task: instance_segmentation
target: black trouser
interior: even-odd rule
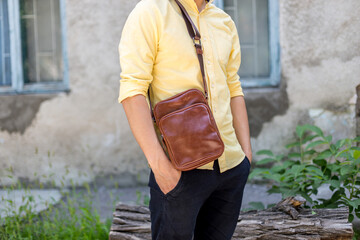
[[[150,194],[151,196],[150,203],[152,238],[154,240],[198,240],[202,239],[207,240],[230,240],[234,232],[242,203],[243,191],[249,174],[250,166],[249,160],[246,157],[240,164],[233,168],[222,173],[219,172],[219,167],[217,159],[214,164],[214,170],[204,170],[196,169],[189,171],[182,172],[178,183],[173,190],[166,194],[161,191],[155,180],[152,170],[149,179]]]

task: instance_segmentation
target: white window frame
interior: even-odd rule
[[[269,22],[269,33],[270,65],[270,73],[269,77],[263,78],[249,78],[241,77],[242,86],[246,88],[263,87],[276,87],[280,85],[281,72],[280,55],[279,31],[279,0],[268,0]],[[215,0],[214,4],[220,8],[224,9],[223,0]]]
[[[9,29],[10,35],[10,44],[11,66],[11,86],[0,86],[0,94],[18,94],[41,93],[48,93],[65,91],[69,91],[69,84],[68,63],[67,50],[66,31],[65,0],[60,0],[60,9],[62,40],[61,38],[62,44],[63,70],[63,79],[61,82],[47,83],[38,83],[24,84],[23,67],[21,41],[20,11],[19,0],[7,0],[8,2]]]

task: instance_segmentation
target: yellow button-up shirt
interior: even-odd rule
[[[141,0],[129,15],[122,32],[119,48],[121,71],[119,102],[129,97],[140,94],[146,96],[151,83],[151,99],[153,105],[160,101],[191,88],[203,89],[202,77],[198,60],[193,42],[189,35],[179,7],[174,0]],[[209,1],[200,13],[194,0],[179,0],[183,5],[200,31],[204,54],[203,53],[206,77],[209,93],[209,103],[225,146],[224,154],[218,159],[221,173],[236,166],[244,159],[245,155],[236,137],[232,122],[233,120],[230,105],[230,98],[236,96],[244,96],[237,72],[241,63],[240,45],[236,27],[230,16]],[[213,162],[212,162],[198,168],[201,169],[213,169]]]

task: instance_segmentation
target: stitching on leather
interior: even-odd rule
[[[171,97],[164,100],[163,101],[168,101],[183,95],[188,93],[191,92],[200,92],[201,94],[201,96],[204,102],[207,102],[205,97],[204,96],[204,95],[200,90],[196,89],[189,89],[189,90],[179,93]],[[154,107],[154,110],[153,110],[155,118],[157,119],[155,120],[159,120],[158,117],[158,113],[157,109],[159,108],[159,103],[163,102],[161,101],[162,102],[157,103]]]

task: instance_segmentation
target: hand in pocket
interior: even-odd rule
[[[177,184],[178,184],[181,177],[181,171],[175,169],[171,163],[167,158],[166,161],[162,162],[159,166],[158,168],[152,168],[153,173],[154,171],[155,180],[163,194],[166,194],[175,188]]]

